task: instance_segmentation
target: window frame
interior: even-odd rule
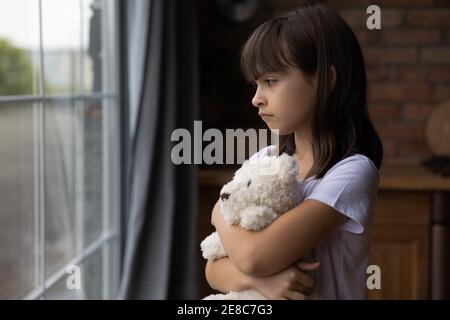
[[[122,1],[118,0],[108,0],[113,8],[114,26],[111,34],[115,37],[114,46],[114,57],[116,80],[114,84],[114,93],[95,93],[85,94],[83,71],[81,71],[80,82],[81,94],[46,95],[44,89],[44,81],[45,77],[42,17],[42,0],[37,0],[39,4],[39,84],[38,95],[22,95],[0,96],[0,107],[13,103],[32,103],[34,128],[33,134],[35,155],[33,159],[33,165],[35,169],[34,180],[34,193],[35,205],[33,214],[35,235],[35,279],[38,286],[21,298],[26,300],[39,299],[45,299],[46,293],[69,274],[65,271],[69,265],[78,265],[81,269],[82,285],[84,281],[84,262],[100,249],[102,253],[102,299],[108,299],[115,298],[119,285],[121,250],[121,230],[122,220],[120,214],[125,207],[124,194],[122,188],[124,176],[124,158],[122,150],[126,150],[128,141],[124,136],[122,115],[129,113],[122,106],[124,99],[121,91],[122,55],[118,48],[122,41],[120,9]],[[98,100],[102,102],[102,181],[102,221],[103,225],[100,236],[94,241],[85,247],[84,240],[85,236],[84,231],[85,218],[84,205],[84,192],[76,192],[75,198],[76,206],[76,218],[75,231],[79,239],[76,247],[79,249],[74,257],[50,276],[45,277],[45,252],[46,248],[45,237],[45,191],[46,187],[45,174],[45,119],[46,105],[50,102],[73,101],[75,105],[76,117],[77,121],[83,121],[82,114],[86,101]],[[83,161],[77,161],[79,166],[75,168],[75,180],[82,183],[76,183],[76,187],[84,188],[83,177]],[[84,143],[83,132],[76,125],[75,138],[80,143]],[[83,0],[78,0],[81,9],[80,16],[82,29],[84,16]],[[76,293],[77,298],[86,299],[83,285]],[[82,42],[83,32],[81,32],[79,49],[83,48]],[[84,155],[75,157],[83,159]],[[83,70],[84,63],[79,66]],[[101,41],[105,32],[102,31]]]

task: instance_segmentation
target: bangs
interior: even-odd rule
[[[283,72],[290,66],[295,66],[289,59],[290,54],[287,45],[287,43],[280,32],[283,27],[282,19],[278,18],[266,22],[256,29],[244,45],[241,54],[241,70],[245,78],[248,82],[252,82],[265,74],[271,72]]]

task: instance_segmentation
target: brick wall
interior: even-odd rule
[[[385,162],[414,162],[431,156],[426,139],[425,131],[427,118],[432,110],[445,101],[450,99],[450,0],[392,0],[388,1],[346,0],[329,0],[325,2],[337,10],[354,31],[362,46],[366,63],[369,87],[369,111],[373,121],[383,141],[385,153]],[[366,25],[366,7],[371,4],[378,4],[381,9],[381,30],[367,30]],[[267,9],[270,15],[277,15],[303,2],[292,0],[269,0]]]

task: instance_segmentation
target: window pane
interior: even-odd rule
[[[119,282],[120,262],[120,255],[119,257],[120,249],[119,244],[120,244],[118,236],[109,241],[107,247],[109,251],[105,261],[107,261],[108,270],[108,274],[106,275],[107,281],[106,287],[107,289],[107,299],[116,299],[118,291]]]
[[[83,0],[83,29],[84,33],[83,38],[83,53],[85,68],[85,83],[84,88],[86,93],[99,92],[114,94],[117,90],[116,86],[118,65],[117,64],[117,56],[118,52],[117,45],[116,22],[115,9],[115,1],[107,0]]]
[[[2,0],[0,3],[0,96],[9,95],[31,95],[39,93],[39,5],[38,0]]]
[[[118,238],[114,238],[101,245],[103,246],[87,258],[84,264],[83,274],[84,274],[84,291],[86,299],[114,299],[117,297],[117,293],[119,280],[119,243]]]
[[[92,253],[89,257],[87,257],[84,263],[83,274],[83,286],[85,295],[85,299],[92,300],[98,300],[103,299],[103,266],[104,250],[107,250],[105,243],[101,248]]]
[[[70,0],[46,0],[42,2],[42,17],[44,60],[45,90],[47,94],[63,94],[80,93],[81,65],[81,10],[80,1]]]
[[[20,104],[0,104],[0,299],[11,299],[23,297],[37,286],[37,244],[35,211],[38,205],[35,201],[35,194],[36,190],[34,160],[37,154],[35,150],[36,145],[34,136],[34,108],[38,107],[30,103]]]
[[[117,75],[117,50],[116,48],[117,42],[115,8],[115,1],[109,0],[84,0],[83,15],[83,29],[84,33],[83,50],[86,64],[84,77],[85,91],[89,93],[93,92],[116,93],[115,83]]]
[[[85,101],[84,124],[84,171],[85,211],[84,225],[85,237],[84,243],[86,247],[102,235],[103,227],[103,181],[103,144],[102,133],[104,117],[102,111],[102,101],[93,99]]]
[[[46,181],[45,200],[45,216],[44,220],[45,226],[45,255],[46,278],[64,266],[64,264],[75,256],[79,239],[77,235],[77,222],[81,218],[77,217],[76,178],[79,153],[76,149],[79,137],[75,136],[80,130],[76,115],[76,101],[67,101],[65,102],[50,102],[45,105],[45,177]]]
[[[88,54],[84,54],[87,73],[86,72],[85,90],[87,93],[96,92],[102,92],[102,63],[102,36],[101,32],[102,22],[102,5],[101,1],[95,0],[84,0],[83,31],[85,32],[84,39],[86,40],[83,44],[82,50]]]

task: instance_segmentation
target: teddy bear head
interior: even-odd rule
[[[278,215],[287,211],[297,204],[298,194],[298,185],[297,178],[299,170],[296,160],[292,157],[284,153],[279,156],[264,156],[257,158],[253,158],[244,162],[242,166],[235,173],[233,179],[222,188],[220,194],[220,207],[225,221],[231,224],[239,224],[242,217],[240,216],[249,206],[256,207],[270,208]]]

